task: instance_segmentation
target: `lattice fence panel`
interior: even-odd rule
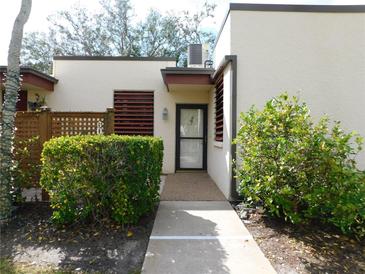
[[[105,120],[105,113],[101,112],[89,112],[91,113],[83,112],[78,113],[76,112],[52,112],[51,115],[51,137],[65,136],[95,134],[104,134],[105,132],[106,121]]]
[[[15,123],[16,129],[15,134],[16,132],[16,138],[23,140],[26,139],[37,136],[41,133],[39,133],[40,128],[39,123],[39,113],[25,112],[17,112],[16,115]]]
[[[110,128],[113,128],[114,112],[54,112],[46,111],[44,112],[17,112],[15,119],[15,127],[16,127],[14,144],[15,148],[14,150],[17,160],[19,160],[20,166],[25,173],[29,174],[29,184],[26,186],[38,186],[40,171],[40,161],[43,143],[53,137],[76,135],[97,134],[111,134]],[[25,146],[28,152],[24,153]],[[1,119],[1,111],[0,114]]]
[[[36,185],[39,180],[39,168],[36,167],[40,165],[40,159],[42,148],[42,144],[40,138],[40,117],[39,113],[21,112],[17,112],[15,122],[15,139],[14,141],[16,158],[19,162],[20,167],[22,168],[24,172],[30,176],[29,181],[24,183],[28,186],[32,185]]]
[[[15,132],[15,145],[21,146],[25,143],[31,139],[35,139],[31,144],[31,145],[28,149],[32,159],[39,162],[42,145],[39,138],[40,133],[39,114],[34,114],[26,112],[17,112],[15,122],[16,129]]]

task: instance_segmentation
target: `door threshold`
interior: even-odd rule
[[[175,173],[207,173],[207,170],[193,170],[195,169],[188,170],[190,169],[185,169],[183,170],[176,170]]]

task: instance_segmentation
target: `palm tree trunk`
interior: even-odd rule
[[[24,26],[28,19],[31,11],[32,0],[22,0],[20,11],[14,23],[8,54],[8,62],[5,86],[4,105],[3,103],[0,139],[0,220],[10,218],[12,202],[10,194],[11,186],[11,171],[13,164],[12,150],[13,148],[14,133],[15,125],[14,125],[16,110],[16,104],[20,87],[20,53],[22,42]]]

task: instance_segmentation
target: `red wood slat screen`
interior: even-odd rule
[[[223,93],[224,89],[223,86],[223,72],[216,81],[215,86],[216,91],[215,92],[215,140],[221,142],[223,141],[223,123],[224,119],[223,108]]]
[[[115,134],[126,135],[153,135],[154,115],[154,95],[153,91],[114,91],[114,107],[115,111],[114,130]]]

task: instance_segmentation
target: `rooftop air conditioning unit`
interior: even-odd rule
[[[207,44],[190,44],[188,47],[188,67],[195,68],[201,68],[210,67],[212,62],[209,59],[209,45]]]

